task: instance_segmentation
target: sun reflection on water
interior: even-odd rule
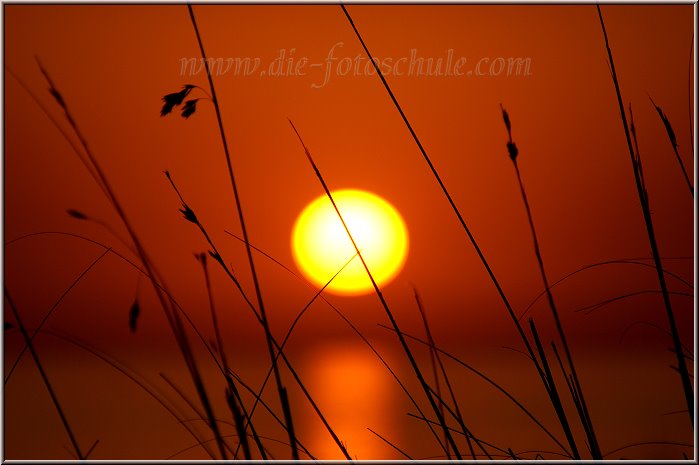
[[[400,429],[395,420],[396,410],[395,398],[399,393],[390,374],[373,353],[364,346],[342,341],[315,347],[307,353],[304,363],[307,375],[307,385],[318,405],[333,429],[344,444],[353,459],[402,459],[397,452],[371,432],[370,428],[393,442],[400,442]],[[303,426],[307,433],[309,450],[319,459],[345,459],[342,453],[320,421],[313,417],[306,417]]]

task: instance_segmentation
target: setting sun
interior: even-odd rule
[[[308,204],[296,220],[292,235],[292,249],[296,263],[306,277],[321,288],[342,269],[326,289],[336,294],[353,295],[366,293],[372,290],[372,285],[338,216],[327,196],[323,195]],[[405,224],[397,210],[381,197],[365,191],[348,189],[332,192],[333,197],[359,248],[377,284],[385,284],[396,276],[405,262],[408,246],[408,237]]]

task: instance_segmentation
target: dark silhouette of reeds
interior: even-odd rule
[[[398,336],[403,350],[408,358],[408,360],[436,415],[443,430],[448,443],[452,448],[454,453],[459,460],[463,459],[455,442],[447,427],[444,416],[442,414],[433,394],[422,373],[410,349],[398,328],[397,323],[389,307],[361,253],[360,249],[356,243],[352,234],[335,202],[331,192],[298,131],[291,120],[289,121],[301,144],[308,160],[341,222],[371,282],[375,292],[378,298]]]
[[[248,243],[248,235],[239,193],[233,172],[232,163],[215,88],[207,57],[191,4],[187,4],[191,20],[197,39],[205,67],[213,104],[215,109],[221,139],[227,164],[228,173],[233,191],[235,203],[243,235],[246,241],[246,251],[255,289],[261,322],[265,333],[265,337],[270,358],[273,367],[277,390],[283,411],[292,452],[292,458],[297,461],[299,457],[291,412],[286,389],[283,384],[274,353],[271,333],[266,313],[259,281],[255,268],[252,252]]]
[[[240,444],[243,450],[243,456],[249,461],[252,457],[246,431],[243,425],[248,419],[248,417],[236,386],[235,383],[229,373],[229,367],[223,341],[220,330],[211,285],[207,263],[207,255],[203,253],[194,256],[202,266],[202,270],[204,275],[215,338],[217,351],[219,355],[227,384],[225,395],[226,400],[233,417]],[[251,432],[263,460],[267,459],[266,453],[258,435],[253,425],[251,424]],[[234,459],[238,457],[235,453]]]
[[[532,215],[518,163],[518,149],[512,138],[511,123],[508,113],[501,105],[503,120],[507,130],[508,138],[506,145],[509,157],[513,163],[533,240],[533,246],[538,266],[544,286],[549,306],[553,315],[557,330],[563,346],[573,382],[574,392],[579,400],[582,414],[580,417],[586,433],[591,453],[594,459],[602,459],[602,455],[590,417],[588,408],[565,334],[550,286],[546,272]],[[549,387],[555,387],[550,371],[546,369],[548,364],[545,360],[543,350],[536,334],[536,329],[531,321],[532,331],[537,341],[537,345],[549,382]],[[565,434],[572,439],[572,434],[568,427]]]
[[[140,259],[144,269],[103,245],[105,251],[94,263],[110,252],[120,256],[151,281],[185,360],[202,407],[186,397],[181,389],[163,375],[163,379],[194,411],[198,418],[188,419],[172,409],[149,387],[143,388],[158,400],[190,432],[197,442],[193,447],[201,446],[213,459],[217,458],[207,443],[216,441],[220,458],[238,458],[239,448],[246,460],[253,458],[248,436],[252,437],[263,460],[274,459],[262,443],[262,439],[275,440],[258,434],[251,419],[256,407],[261,404],[287,432],[293,459],[299,459],[299,450],[316,460],[296,437],[287,391],[282,382],[278,365],[281,358],[346,458],[352,460],[344,445],[330,427],[286,357],[283,350],[297,323],[315,301],[324,298],[322,294],[334,277],[319,290],[297,315],[280,345],[272,334],[263,303],[263,297],[251,250],[256,248],[249,242],[227,141],[212,77],[192,7],[187,5],[205,66],[214,106],[242,231],[244,244],[255,287],[257,307],[247,296],[194,212],[183,199],[168,172],[166,174],[182,203],[181,213],[186,220],[198,226],[211,248],[208,255],[220,265],[234,283],[264,329],[271,365],[261,389],[252,389],[229,365],[217,317],[206,254],[195,255],[203,269],[215,341],[209,344],[165,286],[130,224],[107,179],[81,133],[63,97],[56,88],[45,70],[41,68],[49,84],[49,91],[61,108],[80,143],[74,144],[56,121],[52,119],[107,197],[127,229],[134,247],[123,241]],[[349,260],[359,257],[392,326],[383,326],[395,332],[438,421],[428,418],[394,372],[366,338],[328,301],[331,306],[370,347],[394,377],[418,410],[418,414],[408,413],[429,427],[448,458],[462,459],[455,440],[461,434],[466,441],[472,458],[508,458],[519,461],[527,453],[537,452],[536,458],[550,451],[514,451],[510,448],[500,448],[473,435],[466,426],[441,356],[452,359],[481,377],[503,393],[533,420],[563,451],[568,458],[580,459],[580,454],[569,424],[543,344],[533,320],[529,319],[532,346],[521,324],[522,315],[517,317],[471,232],[358,31],[345,7],[340,5],[427,164],[481,260],[514,322],[547,393],[570,447],[570,451],[514,397],[488,377],[438,348],[432,336],[424,309],[415,290],[415,298],[425,329],[425,341],[402,332],[343,218],[321,173],[296,128],[291,124],[303,147],[313,169],[355,248],[357,254]],[[593,459],[603,459],[551,291],[559,281],[549,284],[540,251],[531,211],[517,163],[518,149],[512,140],[509,116],[502,110],[508,133],[507,151],[514,165],[534,242],[534,248],[546,295],[562,344],[567,367],[553,342],[552,348],[586,435]],[[626,120],[613,61],[599,7],[598,11],[604,34],[642,208],[665,304],[685,395],[692,394],[686,363],[686,355],[675,324],[663,275],[679,277],[663,270],[650,219],[650,208],[632,114],[629,107],[630,125]],[[233,419],[232,423],[216,418],[185,330],[186,323],[192,327],[217,365],[226,382],[224,397]],[[32,340],[74,283],[51,309],[30,337],[23,325],[6,288],[5,293],[26,342],[25,346],[33,355],[79,458],[87,458],[100,440],[94,442],[85,455],[81,453],[34,351]],[[189,118],[197,109],[198,98],[186,100],[195,85],[187,84],[179,91],[163,97],[162,117],[180,107],[182,118]],[[408,339],[428,346],[435,382],[433,387],[427,382],[411,351]],[[283,414],[283,421],[261,397],[266,385],[273,374]],[[674,131],[662,109],[654,103],[693,196],[693,187],[680,157]],[[239,442],[236,450],[229,446],[218,427],[219,422],[235,427]],[[214,434],[213,439],[203,440],[186,424],[192,421],[204,421]],[[129,329],[136,331],[141,307],[137,298],[129,311]],[[247,411],[240,395],[239,386],[256,397],[252,408]],[[375,431],[367,429],[405,457],[412,459],[407,453]],[[76,220],[92,220],[86,214],[72,209],[66,212]],[[138,379],[100,355],[95,354],[138,383]],[[665,442],[646,442],[618,448],[608,454],[641,444],[684,444]],[[443,397],[440,373],[449,394],[451,406]],[[448,415],[458,423],[460,430],[447,424]],[[688,409],[693,424],[693,405],[687,397]]]
[[[694,189],[689,178],[688,174],[678,150],[678,145],[675,133],[669,119],[665,114],[660,106],[659,106],[649,97],[661,120],[664,126],[675,155],[691,194],[694,198]]]
[[[71,147],[88,168],[89,172],[100,186],[125,227],[137,253],[150,279],[159,302],[177,342],[208,418],[222,457],[227,458],[223,441],[214,418],[213,410],[179,314],[168,297],[169,293],[163,291],[162,286],[158,284],[159,276],[139,238],[98,161],[95,157],[63,97],[54,84],[50,76],[37,59],[39,67],[49,86],[49,91],[62,110],[66,119],[80,143],[82,154],[77,146],[71,143]],[[62,135],[69,139],[66,133],[61,131]],[[42,109],[48,113],[42,105]]]
[[[484,373],[450,353],[440,348],[433,345],[428,341],[423,340],[416,336],[406,333],[402,333],[406,338],[417,342],[434,349],[441,354],[455,362],[476,375],[500,392],[507,398],[535,423],[545,434],[565,452],[565,456],[569,458],[573,458],[570,452],[566,448],[539,419],[538,419],[517,399],[513,395]],[[387,325],[379,324],[379,326],[391,331],[396,331]]]
[[[180,200],[183,208],[180,211],[186,220],[196,225],[212,249],[209,254],[223,269],[228,277],[232,280],[246,303],[252,311],[260,324],[262,324],[262,318],[245,292],[237,279],[225,263],[215,244],[204,226],[198,219],[193,211],[184,199],[168,171],[165,174]],[[281,349],[281,346],[270,332],[270,340],[277,352],[277,357],[280,356],[289,370],[321,421],[331,436],[343,453],[347,460],[352,460],[345,447],[322,414],[319,408],[306,388],[295,370]],[[273,355],[273,362],[277,360]],[[252,409],[250,415],[252,416]]]
[[[69,438],[78,459],[85,460],[88,454],[95,446],[91,447],[87,454],[82,453],[75,436],[57,396],[34,347],[32,340],[26,328],[14,302],[6,286],[4,286],[4,295],[21,333],[44,383]]]
[[[672,336],[673,344],[678,364],[677,369],[680,375],[682,385],[692,427],[694,426],[694,395],[690,377],[681,342],[663,270],[662,263],[653,223],[648,196],[644,181],[640,157],[634,149],[631,137],[631,132],[627,118],[612,54],[600,6],[596,6],[604,38],[619,110],[633,170],[636,188],[655,265],[670,329]]]
[[[472,456],[476,456],[471,442],[472,438],[486,455],[491,458],[487,451],[484,449],[477,438],[471,434],[465,423],[450,381],[439,352],[437,351],[425,310],[417,289],[413,286],[413,294],[424,326],[427,339],[431,347],[429,347],[435,381],[436,393],[438,399],[443,399],[440,389],[439,379],[439,375],[437,371],[437,365],[439,365],[441,374],[444,378],[447,389],[454,407],[451,412],[459,425],[467,441],[468,446]],[[446,404],[442,401],[440,404],[440,409],[444,415],[443,409]]]
[[[347,9],[341,4],[342,9],[369,59],[389,96],[390,97],[434,177],[438,183],[444,195],[477,254],[495,287],[514,324],[530,358],[533,363],[544,386],[547,386],[546,377],[520,322],[489,264],[473,235],[467,225],[456,204],[419,139],[402,108],[390,87],[375,59],[369,50]],[[553,406],[564,430],[569,429],[566,417],[562,414],[563,410],[554,397],[550,397]],[[571,449],[576,452],[577,448],[572,442]],[[575,459],[579,458],[578,454],[574,454]],[[551,392],[547,390],[550,396]]]
[[[101,259],[111,251],[111,248],[107,248],[104,252],[97,257],[63,292],[44,316],[30,336],[29,339],[31,343],[41,330],[47,321],[58,307],[63,300],[78,283]],[[6,385],[18,365],[24,354],[29,347],[29,345],[25,344],[5,377],[4,384]]]
[[[334,305],[324,297],[322,293],[318,291],[315,295],[324,301],[352,330],[367,346],[371,350],[392,376],[402,390],[422,417],[425,418],[420,406],[393,369],[388,364],[385,359],[370,342],[348,318]],[[298,279],[305,282],[305,284],[315,290],[315,287],[307,282],[292,270],[278,260],[252,244],[250,244],[252,248],[287,271]],[[293,327],[307,309],[307,305],[297,316],[288,331],[282,344],[282,348],[290,335]],[[440,439],[431,422],[426,421],[426,424],[439,444],[446,452],[446,448],[444,444],[440,442]],[[224,231],[228,234],[242,242],[244,240],[228,231]],[[263,388],[265,383],[263,381]]]

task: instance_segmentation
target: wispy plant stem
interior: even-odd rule
[[[535,343],[545,372],[548,380],[548,389],[558,416],[565,421],[561,421],[566,437],[572,449],[573,458],[577,460],[581,458],[573,435],[560,399],[560,396],[548,362],[533,319],[530,318],[529,321]]]
[[[694,197],[694,188],[690,180],[686,169],[678,150],[678,145],[674,131],[668,117],[666,116],[661,107],[656,104],[650,96],[648,97],[655,108],[666,130],[667,135],[672,148],[682,172],[684,179],[688,186],[691,195]],[[637,150],[636,159],[640,160]],[[632,126],[633,122],[631,122]]]
[[[360,249],[356,243],[352,234],[336,204],[330,190],[299,133],[291,120],[289,120],[292,127],[305,151],[306,156],[341,222],[357,254],[388,317],[399,338],[402,347],[407,356],[410,363],[438,419],[440,424],[444,430],[448,441],[458,459],[462,459],[455,442],[447,427],[444,417],[441,413],[428,385],[425,380],[409,347],[398,327],[397,323],[388,305],[364,259]]]
[[[68,294],[89,271],[106,255],[113,249],[107,248],[104,252],[97,257],[71,284],[61,295],[44,316],[38,325],[32,333],[30,337],[32,343],[34,339],[42,329],[48,319],[53,313],[58,306]],[[4,382],[5,386],[28,348],[26,343],[13,363],[7,375]]]
[[[426,313],[422,304],[417,288],[413,287],[414,297],[425,328],[426,336],[430,346],[429,348],[432,359],[433,370],[435,379],[435,385],[437,389],[437,397],[441,399],[442,395],[439,389],[440,387],[437,369],[438,364],[445,381],[451,399],[454,406],[454,416],[461,427],[465,437],[472,456],[475,456],[471,442],[471,436],[478,442],[475,436],[471,435],[466,426],[455,395],[446,370],[440,356],[430,328]],[[479,445],[486,455],[488,454],[479,443]],[[444,408],[440,402],[440,409]]]
[[[205,67],[218,124],[227,164],[228,172],[232,187],[236,206],[246,247],[247,256],[254,284],[261,320],[265,333],[267,346],[270,358],[272,362],[277,389],[287,425],[287,430],[294,460],[299,460],[299,456],[290,408],[286,391],[283,385],[274,352],[271,333],[263,301],[259,280],[255,268],[252,252],[248,240],[248,235],[240,198],[232,167],[232,163],[215,88],[207,57],[191,4],[187,4],[188,9],[198,42]]]
[[[37,57],[37,63],[49,86],[49,91],[54,99],[62,109],[65,117],[79,141],[91,167],[90,173],[102,188],[110,203],[117,213],[133,242],[136,251],[150,279],[160,304],[177,342],[208,417],[222,458],[226,458],[224,442],[219,432],[217,424],[213,420],[213,410],[207,394],[182,322],[168,293],[164,291],[158,282],[158,274],[138,236],[116,195],[109,181],[72,114],[66,102],[54,84],[49,74],[43,67]],[[80,153],[76,150],[76,154],[80,157]]]
[[[243,425],[246,418],[245,409],[234,381],[230,375],[228,362],[218,322],[217,312],[216,312],[209,272],[205,252],[196,256],[202,267],[206,286],[217,349],[222,366],[224,370],[224,376],[227,382],[226,398],[233,416],[239,440],[239,445],[243,450],[243,455],[246,460],[250,460],[252,458],[246,431]],[[251,432],[261,455],[262,460],[267,460],[265,450],[252,424]],[[237,457],[237,449],[233,456],[235,460]]]
[[[440,348],[430,344],[429,342],[407,333],[403,333],[406,338],[413,340],[429,347],[434,348],[439,352],[445,356],[478,376],[503,394],[521,410],[525,414],[556,444],[564,451],[566,457],[572,457],[570,453],[560,441],[552,434],[550,430],[545,427],[527,408],[505,389],[493,380],[480,371],[451,354]],[[393,331],[396,330],[386,325],[379,324],[380,327]]]
[[[7,287],[4,287],[4,294],[22,335],[38,370],[47,389],[54,405],[77,456],[81,460],[85,460],[86,457],[82,454],[76,438],[46,373],[35,349],[32,340],[25,327],[14,302],[9,293]]]
[[[419,413],[424,417],[422,410],[413,396],[384,358],[371,343],[347,317],[334,305],[324,297],[322,293],[315,294],[326,303],[352,330],[367,346],[374,354],[388,371]],[[252,248],[287,271],[298,279],[304,281],[301,277],[285,265],[253,244],[250,244]],[[446,452],[446,447],[442,444],[438,434],[435,430],[430,422],[425,422],[442,449]],[[224,231],[228,234],[242,242],[241,238],[227,231]],[[316,289],[310,283],[306,282],[309,287]],[[290,327],[289,331],[293,330]]]
[[[534,364],[541,379],[545,384],[545,377],[540,365],[535,356],[531,345],[512,307],[489,264],[471,232],[448,190],[427,153],[385,78],[379,66],[367,46],[344,5],[340,5],[356,35],[367,55],[382,83],[410,133],[424,159],[456,216],[488,274],[507,310]]]
[[[545,269],[533,220],[530,208],[516,158],[513,162],[526,211],[533,239],[534,249],[538,265],[544,285],[548,302],[553,315],[557,330],[563,346],[567,361],[569,365],[576,389],[579,393],[581,404],[585,414],[585,417],[589,418],[589,413],[574,363],[567,340],[553,296]],[[593,429],[590,428],[590,433],[588,438],[593,458],[598,459],[602,458],[601,452]]]
[[[165,171],[166,175],[180,199],[184,208],[182,211],[187,219],[195,223],[198,227],[213,250],[213,254],[216,258],[216,262],[222,267],[229,278],[235,283],[236,287],[255,316],[258,322],[262,325],[262,320],[260,315],[240,285],[237,279],[227,267],[216,246],[201,222],[196,217],[180,193],[168,171]],[[303,384],[300,378],[285,355],[280,344],[276,340],[270,333],[272,343],[277,352],[277,358],[280,356],[316,413],[340,449],[347,460],[352,460],[345,447],[332,429],[308,391]],[[252,417],[252,410],[249,416]]]
[[[563,344],[567,360],[571,370],[575,389],[571,394],[579,396],[584,414],[580,416],[584,426],[589,424],[589,428],[585,428],[593,458],[598,459],[603,458],[591,423],[589,415],[568,343],[553,296],[546,272],[530,207],[517,161],[518,157],[518,149],[512,138],[511,123],[508,113],[501,105],[502,115],[508,136],[507,147],[508,154],[514,166],[518,183],[525,208],[529,225],[533,240],[533,246],[547,298],[556,326],[559,336]],[[573,439],[569,433],[569,427],[563,411],[558,412],[560,403],[557,399],[557,392],[551,389],[556,387],[552,385],[553,379],[550,374],[550,370],[546,370],[547,388],[569,440]],[[536,341],[545,369],[547,364],[543,351],[540,347],[540,342]],[[532,323],[532,329],[535,339],[539,338]],[[576,450],[574,443],[570,443],[572,448]]]
[[[619,109],[628,148],[632,164],[637,191],[651,248],[659,282],[663,296],[663,300],[672,336],[674,348],[678,363],[678,370],[680,375],[691,424],[694,426],[694,395],[690,377],[668,291],[654,229],[647,193],[644,188],[638,166],[637,157],[634,153],[630,132],[613,58],[600,6],[596,5],[604,38],[609,61]]]

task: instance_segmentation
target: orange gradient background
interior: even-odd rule
[[[213,339],[204,276],[193,254],[209,250],[197,228],[182,218],[179,199],[162,173],[167,170],[250,296],[254,291],[243,244],[223,231],[241,234],[213,106],[203,99],[190,119],[159,115],[162,96],[190,83],[209,88],[205,74],[181,76],[181,59],[201,56],[186,5],[4,5],[4,281],[28,327],[33,328],[80,273],[105,251],[101,246],[59,232],[85,236],[137,261],[121,239],[128,237],[119,219],[57,129],[9,71],[19,76],[63,127],[69,129],[35,62],[38,57],[63,95],[149,253],[175,297],[208,339]],[[445,57],[450,48],[471,70],[482,57],[530,57],[531,76],[391,76],[387,79],[514,307],[520,315],[543,290],[515,172],[508,157],[500,103],[509,111],[523,176],[549,278],[553,282],[585,266],[611,260],[651,257],[595,5],[422,5],[348,5],[349,11],[375,57]],[[382,290],[404,332],[425,337],[412,286],[419,291],[437,345],[492,377],[520,399],[560,438],[564,438],[534,370],[520,351],[522,344],[495,289],[377,76],[333,74],[322,88],[325,68],[307,68],[305,76],[214,76],[251,243],[297,273],[289,244],[294,220],[304,207],[323,192],[287,119],[294,121],[331,189],[363,189],[383,197],[399,211],[408,228],[411,249],[401,273]],[[164,459],[192,445],[194,440],[145,392],[96,357],[48,333],[59,333],[110,355],[153,384],[191,419],[196,416],[158,374],[163,373],[194,399],[194,388],[149,283],[122,259],[108,253],[64,298],[35,344],[84,450],[99,438],[93,459]],[[646,322],[668,330],[660,295],[653,268],[618,263],[592,268],[563,281],[554,291],[603,450],[609,458],[676,459],[693,455],[693,437],[685,408],[669,337]],[[663,126],[648,96],[661,106],[673,124],[683,160],[694,182],[689,116],[693,110],[693,6],[602,6],[625,104],[631,103],[664,267],[693,284],[693,204]],[[366,429],[371,428],[416,458],[435,457],[442,453],[422,423],[406,414],[417,412],[383,365],[325,301],[311,305],[290,337],[286,352],[351,453],[361,459],[405,458]],[[365,56],[339,5],[194,5],[194,12],[209,57],[258,57],[264,69],[283,51],[322,65],[334,45],[337,58]],[[26,354],[4,389],[4,454],[6,459],[70,459],[69,442],[31,359]],[[447,364],[465,417],[478,437],[514,451],[561,451],[499,392],[452,361]],[[227,277],[212,263],[212,286],[231,365],[254,387],[258,388],[270,364],[262,330]],[[381,352],[414,394],[420,389],[392,333],[376,324],[389,324],[375,294],[327,297]],[[316,291],[272,261],[254,254],[272,331],[279,340]],[[284,371],[301,440],[323,458],[341,458],[290,375]],[[683,343],[693,347],[693,288],[676,279],[668,279]],[[217,413],[230,422],[221,380],[198,339],[196,353],[207,377]],[[540,298],[529,310],[546,342],[558,339],[546,301]],[[5,377],[24,343],[16,328],[4,333]],[[260,411],[259,427],[275,440],[287,440],[283,430]],[[137,295],[142,307],[136,333],[129,332],[128,312]],[[577,310],[617,296],[644,291],[587,313]],[[415,343],[417,358],[432,380],[428,351]],[[79,210],[109,227],[68,217],[66,209]],[[197,446],[173,458],[208,458]],[[269,441],[277,458],[287,458],[288,447]],[[276,408],[278,399],[270,386],[264,396]],[[640,441],[653,443],[614,451]],[[4,321],[15,323],[7,307]]]

